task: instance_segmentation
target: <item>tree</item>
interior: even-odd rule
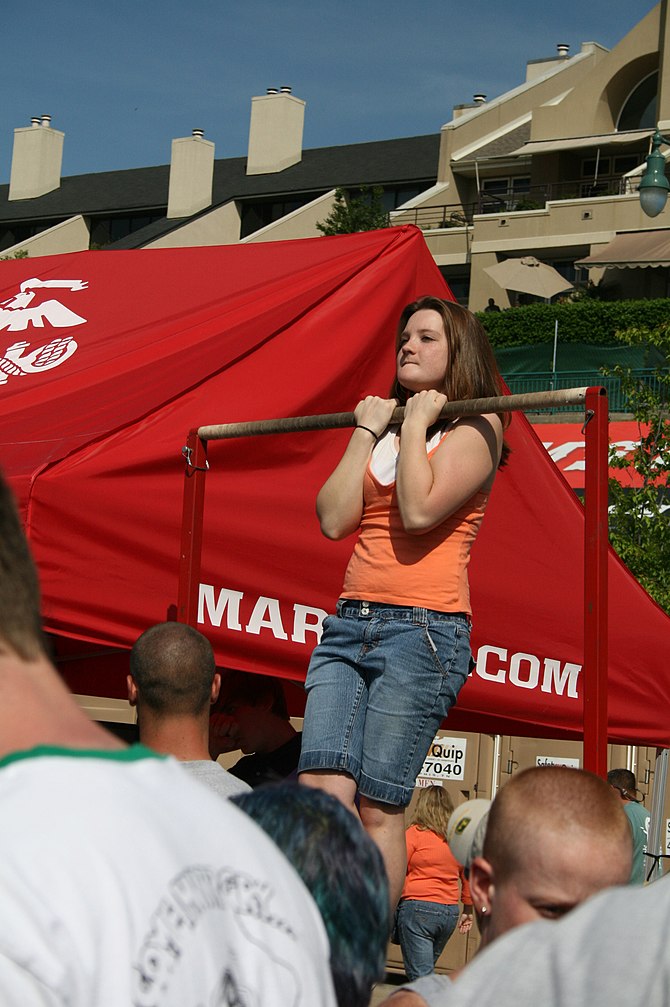
[[[385,228],[390,226],[389,214],[384,208],[382,202],[383,188],[379,186],[361,186],[360,196],[350,197],[344,188],[336,188],[334,206],[324,221],[316,224],[317,229],[325,236],[354,233]]]
[[[605,371],[619,378],[639,430],[639,443],[632,453],[619,458],[612,451],[610,466],[641,478],[641,486],[635,486],[610,478],[610,542],[620,557],[643,587],[666,612],[670,613],[670,324],[664,323],[655,328],[636,328],[617,333],[618,339],[632,346],[656,346],[665,356],[665,366],[657,367],[650,382],[632,376],[630,368],[619,366]]]

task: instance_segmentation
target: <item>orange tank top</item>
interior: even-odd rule
[[[422,607],[438,611],[471,613],[468,573],[470,551],[482,521],[489,495],[480,490],[439,525],[422,535],[408,535],[403,528],[398,507],[395,480],[387,485],[376,479],[369,464],[363,481],[364,507],[359,536],[346,572],[341,597],[406,606]]]

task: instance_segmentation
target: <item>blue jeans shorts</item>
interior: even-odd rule
[[[425,901],[402,899],[399,904],[397,912],[397,929],[407,978],[411,981],[431,973],[439,957],[456,927],[460,913],[460,905],[450,905]]]
[[[356,781],[360,794],[373,800],[400,807],[410,804],[415,782],[436,733],[467,679],[470,661],[470,618],[464,613],[450,613],[361,601],[339,600],[336,615],[325,618],[321,641],[312,656],[305,684],[307,696],[299,772],[325,769],[347,773]]]

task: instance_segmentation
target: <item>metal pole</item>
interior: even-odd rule
[[[608,651],[608,591],[607,568],[608,520],[608,402],[604,387],[587,388],[585,435],[585,529],[584,550],[584,698],[583,719],[584,741],[584,768],[604,778],[607,773],[607,752],[608,722],[607,699]]]
[[[490,799],[493,800],[497,793],[499,786],[499,779],[501,751],[502,736],[497,734],[493,738],[493,755],[491,776]]]
[[[657,749],[652,795],[652,801],[647,846],[648,854],[661,854],[666,852],[664,847],[665,831],[663,827],[663,812],[668,770],[668,749]],[[654,866],[650,878],[655,880],[662,875],[661,860],[652,861]],[[645,877],[649,876],[649,863],[646,861]]]
[[[203,440],[231,439],[236,437],[347,428],[355,426],[354,412],[348,412],[239,422],[202,426],[196,431]],[[588,389],[584,387],[457,401],[447,403],[440,413],[440,418],[451,418],[493,412],[507,412],[555,407],[561,405],[584,405]],[[401,423],[404,416],[404,407],[399,407],[394,410],[390,423]]]
[[[200,437],[196,428],[189,432],[187,443],[183,451],[186,462],[183,501],[177,608],[177,621],[196,627],[197,621],[198,599],[200,577],[205,491],[205,479],[208,465],[206,445]]]

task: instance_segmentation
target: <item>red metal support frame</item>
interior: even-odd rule
[[[607,707],[608,667],[608,553],[608,402],[605,388],[591,387],[534,394],[543,396],[542,408],[553,402],[562,404],[583,403],[586,411],[585,436],[584,615],[583,714],[584,768],[605,778],[607,771],[608,716]],[[208,440],[272,433],[320,429],[353,425],[353,414],[335,414],[315,417],[305,417],[195,428],[190,431],[183,452],[186,459],[179,571],[177,619],[196,627],[198,611]],[[472,402],[450,403],[447,408],[459,408],[459,414],[470,415],[490,409],[491,400],[473,400]],[[534,396],[507,396],[500,399],[506,411],[528,408],[526,400]]]
[[[206,473],[208,468],[206,442],[200,438],[197,428],[190,431],[183,452],[186,462],[184,485],[177,609],[177,620],[195,627],[197,623],[198,602],[201,562]]]
[[[604,387],[590,387],[586,391],[585,457],[584,603],[583,756],[584,768],[604,778],[607,773],[608,710],[607,703],[608,673],[608,576],[607,559],[608,537],[608,400]]]

